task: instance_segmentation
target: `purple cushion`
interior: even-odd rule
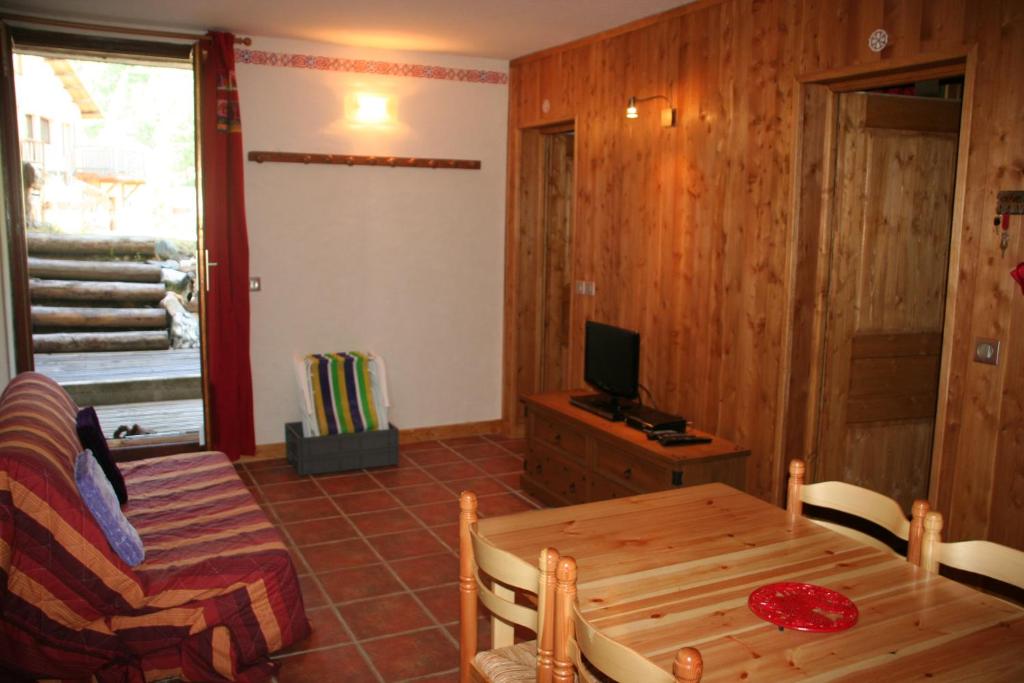
[[[113,461],[96,413],[93,407],[79,409],[76,421],[76,426],[79,439],[83,448],[90,451],[99,464],[114,490],[120,504],[124,505],[127,501],[127,492],[125,482],[121,473]]]
[[[141,539],[137,531],[123,514],[112,486],[94,456],[88,449],[77,455],[75,463],[75,478],[79,493],[106,537],[112,549],[129,565],[134,567],[143,561],[145,554]]]

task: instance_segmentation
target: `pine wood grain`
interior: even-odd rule
[[[1024,6],[1013,0],[716,0],[703,2],[512,62],[510,94],[510,140],[526,125],[540,125],[541,87],[555,106],[551,117],[575,120],[577,135],[577,207],[572,259],[575,277],[597,282],[597,296],[573,299],[569,377],[582,381],[582,324],[588,317],[638,328],[643,336],[643,378],[662,408],[687,414],[702,428],[751,447],[748,490],[767,499],[782,500],[784,463],[802,442],[805,458],[815,422],[804,406],[796,417],[785,412],[794,394],[814,399],[816,349],[806,336],[826,272],[817,267],[807,275],[797,264],[818,258],[824,241],[806,242],[815,225],[801,216],[818,211],[793,192],[810,178],[819,184],[830,171],[827,155],[796,144],[806,126],[828,129],[829,120],[800,121],[801,103],[822,96],[806,88],[879,86],[922,64],[943,73],[966,69],[965,94],[946,319],[932,495],[952,539],[1000,534],[1001,541],[1024,548],[1024,500],[1017,494],[1022,470],[1020,405],[1024,402],[1024,373],[1015,359],[995,368],[971,363],[974,337],[1000,337],[1008,350],[1021,348],[1021,300],[1006,272],[1024,257],[1024,241],[1015,236],[1004,258],[991,225],[994,192],[1024,185],[1019,151],[1024,145],[1024,83]],[[622,112],[630,93],[672,96],[680,121],[675,129],[661,129],[649,116],[627,123]],[[891,44],[879,55],[867,50],[867,34],[876,27],[888,30]],[[506,411],[516,408],[515,390],[506,391]],[[510,208],[510,231],[519,219],[514,206]],[[549,94],[559,86],[566,92],[564,101]]]
[[[891,496],[907,509],[914,499],[927,497],[945,299],[960,102],[849,92],[841,96],[837,167],[835,241],[832,251],[822,415],[815,479],[846,481]]]
[[[543,234],[539,237],[542,249],[542,306],[539,312],[541,341],[540,345],[538,391],[552,391],[568,389],[569,384],[567,363],[571,306],[573,291],[570,257],[573,223],[573,184],[574,164],[573,159],[574,137],[571,132],[544,135],[544,154],[545,160]]]
[[[1024,609],[930,573],[901,559],[862,544],[723,485],[714,484],[618,500],[484,519],[479,531],[495,545],[528,561],[547,544],[576,559],[578,570],[578,596],[583,617],[604,634],[642,654],[669,673],[679,646],[697,647],[703,657],[704,681],[740,680],[889,680],[931,676],[944,680],[959,680],[970,674],[986,680],[1014,680],[1024,675],[1024,661],[1018,657],[1024,631]],[[756,617],[747,606],[748,594],[760,585],[783,580],[812,582],[841,591],[856,603],[861,614],[855,628],[833,635],[780,630]],[[958,648],[958,657],[948,657],[949,648]]]

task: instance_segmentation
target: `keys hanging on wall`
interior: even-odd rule
[[[1010,238],[1009,232],[1011,215],[1024,215],[1024,191],[1000,191],[997,195],[996,216],[994,224],[999,235],[1001,253],[1004,257],[1008,247]]]

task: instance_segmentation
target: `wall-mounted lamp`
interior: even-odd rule
[[[659,95],[639,98],[633,95],[629,98],[626,110],[626,119],[633,119],[639,118],[637,106],[638,102],[643,102],[658,99],[664,100],[671,105],[670,100],[665,96]],[[676,123],[676,109],[670,106],[661,109],[661,123],[663,127],[674,127]]]
[[[389,97],[381,95],[359,92],[347,95],[345,105],[346,117],[350,123],[358,125],[374,125],[385,124],[393,120],[393,105]]]

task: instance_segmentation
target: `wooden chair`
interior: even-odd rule
[[[518,683],[522,681],[551,683],[553,668],[553,641],[555,574],[558,552],[549,548],[541,551],[538,566],[532,566],[516,556],[493,546],[477,533],[477,497],[472,491],[463,491],[460,496],[460,683]],[[478,599],[491,613],[492,650],[477,652]],[[538,635],[537,641],[515,645],[514,640],[514,625],[526,627]],[[537,596],[537,609],[516,603],[516,588]]]
[[[700,654],[695,648],[683,647],[676,654],[673,664],[673,675],[668,673],[640,654],[598,632],[580,613],[576,590],[577,570],[575,560],[569,556],[558,560],[555,602],[554,665],[553,679],[555,683],[572,683],[576,673],[580,681],[588,683],[606,679],[596,677],[590,666],[594,667],[604,676],[620,683],[699,683],[703,673],[703,662]]]
[[[804,503],[850,514],[877,524],[899,538],[908,542],[907,560],[916,565],[920,564],[923,521],[930,508],[927,500],[916,500],[912,507],[912,517],[910,521],[895,500],[874,491],[843,482],[830,481],[804,485],[806,466],[802,460],[795,459],[790,462],[787,509],[794,516],[802,515]],[[819,519],[809,518],[813,522],[859,541],[892,553],[892,548],[882,541],[868,534],[849,527]]]
[[[921,551],[921,566],[929,572],[937,573],[941,565],[991,578],[1024,589],[1024,552],[992,542],[977,540],[945,543],[941,542],[941,532],[943,525],[943,518],[939,512],[931,511],[924,518],[924,533]]]

